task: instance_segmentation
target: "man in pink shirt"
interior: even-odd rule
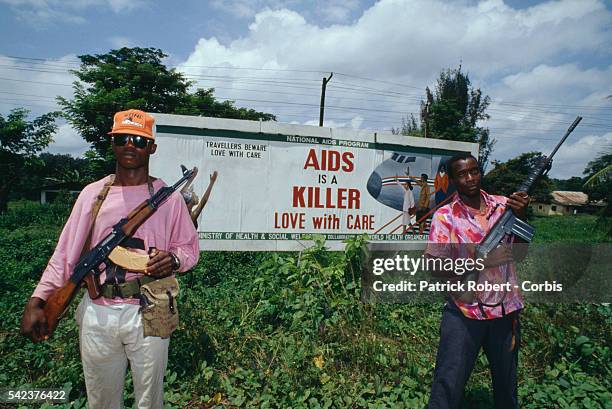
[[[477,291],[454,294],[445,305],[440,330],[440,339],[429,405],[430,409],[460,408],[464,387],[470,375],[479,352],[482,347],[488,359],[492,377],[495,405],[495,409],[506,408],[518,409],[517,388],[517,371],[520,330],[518,323],[518,313],[524,305],[520,291],[514,286],[518,284],[514,263],[515,258],[525,257],[524,246],[519,250],[506,243],[492,251],[482,263],[484,269],[463,277],[453,273],[434,272],[438,275],[456,281],[497,284],[509,283],[503,291]],[[457,189],[457,193],[450,203],[437,210],[432,219],[426,253],[430,258],[453,259],[475,259],[475,243],[480,243],[502,214],[507,206],[511,207],[518,217],[525,218],[529,197],[525,192],[513,193],[509,198],[487,194],[480,187],[481,174],[477,160],[471,154],[459,154],[448,160],[446,167],[450,180]]]
[[[141,272],[130,271],[109,261],[100,277],[103,297],[92,300],[86,292],[75,315],[79,328],[80,346],[88,398],[89,408],[114,408],[123,406],[123,389],[128,360],[132,373],[137,408],[163,408],[163,379],[167,363],[169,337],[144,336],[139,297],[141,284],[145,281]],[[108,176],[85,187],[78,198],[60,236],[57,246],[39,283],[26,306],[22,322],[22,332],[36,342],[46,338],[49,330],[42,310],[47,298],[69,279],[91,231],[90,249],[110,232],[113,225],[166,184],[162,180],[149,176],[149,157],[156,152],[153,130],[154,118],[139,109],[117,112],[110,135],[116,160],[116,174]],[[131,252],[151,255],[146,268],[148,280],[171,276],[176,272],[183,272],[193,267],[199,259],[199,245],[195,227],[180,193],[175,193],[146,221],[141,225],[125,245]],[[91,229],[93,207],[106,184],[108,190]]]

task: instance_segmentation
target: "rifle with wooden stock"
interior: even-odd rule
[[[535,232],[535,228],[528,223],[518,218],[514,213],[510,207],[506,207],[504,212],[481,243],[476,246],[476,251],[479,257],[484,258],[503,241],[506,235],[516,235],[528,243],[531,242]],[[552,165],[552,159],[560,147],[583,118],[578,115],[549,156],[541,156],[538,160],[537,164],[525,180],[517,190],[519,192],[531,193],[540,177],[547,174]]]
[[[101,287],[99,281],[99,276],[102,272],[101,267],[115,247],[119,245],[132,236],[139,227],[184,183],[190,179],[195,170],[183,170],[183,177],[173,185],[164,187],[155,193],[150,199],[146,200],[133,210],[127,217],[123,218],[113,226],[112,231],[95,246],[81,257],[75,267],[70,278],[66,284],[51,294],[44,305],[43,310],[47,322],[48,330],[47,338],[53,333],[59,321],[82,286],[86,285],[90,298],[95,299],[101,296]]]

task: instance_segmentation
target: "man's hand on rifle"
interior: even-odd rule
[[[175,257],[169,252],[159,250],[155,250],[155,252],[151,253],[150,256],[151,257],[147,264],[147,274],[156,277],[164,277],[170,275],[175,272],[177,267],[175,261]]]
[[[510,206],[516,215],[518,217],[524,220],[527,218],[527,208],[530,202],[530,198],[526,192],[515,192],[509,196],[507,201],[507,205]]]
[[[501,244],[489,253],[487,257],[484,259],[483,263],[486,268],[494,267],[514,262],[514,256],[511,247],[505,244]]]
[[[527,219],[527,208],[531,200],[531,199],[526,192],[514,192],[508,199],[507,203],[512,209],[518,218],[525,220]],[[513,246],[514,259],[520,262],[526,258],[528,247],[525,241],[518,236],[514,236],[514,242],[520,244]]]
[[[21,333],[29,338],[34,342],[38,342],[48,338],[49,331],[43,310],[44,302],[42,299],[35,297],[31,297],[26,305],[23,315],[20,329]]]

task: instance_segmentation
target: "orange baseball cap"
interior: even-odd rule
[[[118,112],[114,115],[114,121],[112,129],[108,134],[110,135],[117,134],[122,134],[139,135],[154,140],[155,138],[153,132],[154,118],[150,115],[140,110],[132,109]]]

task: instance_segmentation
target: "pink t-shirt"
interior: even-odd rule
[[[481,190],[481,197],[486,207],[485,216],[481,218],[473,215],[456,193],[450,203],[439,208],[432,217],[428,242],[427,253],[434,257],[449,258],[453,259],[470,257],[474,255],[469,253],[468,246],[462,245],[468,243],[480,243],[505,210],[507,199],[502,196],[490,195]],[[496,291],[484,291],[477,294],[482,303],[491,305],[480,308],[477,302],[468,303],[455,299],[454,302],[466,317],[480,320],[497,318],[503,316],[502,312],[508,313],[524,308],[524,302],[519,290],[515,286],[518,282],[514,263],[485,269],[480,273],[478,283],[488,282],[494,284],[504,283],[506,278],[511,285],[511,290],[503,293]],[[503,312],[502,304],[492,307],[503,300]]]
[[[180,259],[180,272],[186,271],[197,263],[199,256],[199,243],[195,228],[180,192],[174,192],[157,210],[154,214],[137,229],[133,237],[144,242],[144,250],[130,250],[145,253],[150,247],[173,252]],[[56,248],[32,296],[45,300],[58,288],[68,281],[79,258],[90,228],[93,202],[109,178],[109,176],[86,186],[80,194],[62,231]],[[112,186],[98,213],[92,233],[91,246],[93,247],[111,232],[113,225],[128,214],[150,196],[147,184],[135,186]],[[94,303],[104,305],[123,303],[138,304],[138,299],[108,299],[100,296]],[[153,182],[154,192],[166,185],[160,178]],[[142,275],[128,272],[125,279],[130,280]],[[103,284],[106,276],[103,271],[99,281]]]

